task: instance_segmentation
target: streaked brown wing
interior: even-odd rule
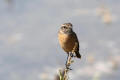
[[[78,48],[75,50],[79,52],[79,42],[77,36],[75,32],[73,32],[73,37],[74,35],[75,42],[77,46],[76,48]]]

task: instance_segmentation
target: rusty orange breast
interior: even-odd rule
[[[75,44],[76,39],[75,38],[72,34],[68,34],[60,33],[58,35],[59,42],[61,46],[64,50],[66,52],[71,52],[72,51]]]

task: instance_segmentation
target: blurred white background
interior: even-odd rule
[[[0,80],[53,80],[59,68],[64,67],[66,56],[65,52],[60,48],[57,38],[57,33],[60,25],[66,22],[71,22],[80,42],[80,51],[82,55],[82,60],[76,59],[72,66],[73,70],[70,73],[70,80],[114,80],[119,80],[120,78],[119,73],[120,75],[120,35],[119,37],[120,31],[120,24],[119,20],[120,14],[120,0],[0,0]]]

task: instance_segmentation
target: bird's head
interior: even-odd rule
[[[60,32],[64,33],[68,33],[68,34],[72,32],[72,24],[70,23],[65,23],[61,25]]]

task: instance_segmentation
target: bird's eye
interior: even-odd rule
[[[64,29],[66,29],[66,26],[63,26]]]

